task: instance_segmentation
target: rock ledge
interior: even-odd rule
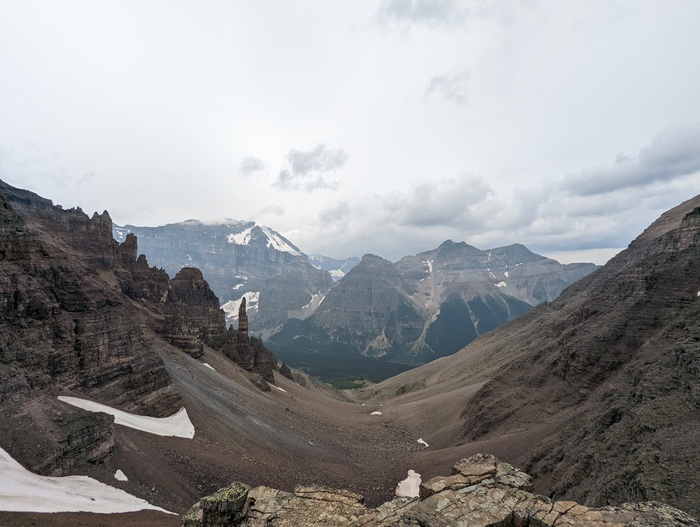
[[[374,509],[365,508],[362,496],[347,491],[318,486],[299,486],[291,493],[262,486],[253,488],[237,482],[196,503],[182,520],[182,527],[283,527],[302,526],[395,527],[616,527],[700,527],[697,521],[679,510],[658,502],[627,504],[616,507],[590,508],[571,501],[553,501],[530,492],[530,476],[488,454],[478,454],[454,464],[452,476],[434,478],[421,485],[419,498],[397,498]]]

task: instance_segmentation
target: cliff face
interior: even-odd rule
[[[2,236],[0,240],[0,291],[2,305],[0,339],[0,367],[15,379],[2,397],[7,400],[34,388],[57,387],[68,390],[78,389],[91,396],[133,409],[167,414],[178,406],[177,397],[170,388],[170,382],[157,356],[150,351],[143,334],[143,322],[134,315],[122,298],[114,278],[117,244],[111,238],[111,223],[107,213],[90,218],[76,210],[64,211],[29,193],[2,185],[0,189],[2,204]]]
[[[43,474],[61,474],[77,461],[98,461],[109,456],[113,446],[112,419],[106,416],[86,416],[84,412],[69,410],[55,403],[55,395],[73,393],[139,414],[162,416],[174,414],[183,404],[158,354],[171,344],[197,357],[205,345],[221,352],[229,337],[217,299],[197,269],[184,269],[171,281],[162,269],[150,268],[144,256],[137,257],[137,242],[133,234],[120,245],[112,238],[111,220],[107,212],[89,217],[77,209],[63,210],[37,195],[0,183],[0,418],[13,425],[0,427],[0,442],[18,461]],[[277,361],[268,352],[252,349],[253,370],[270,380]]]

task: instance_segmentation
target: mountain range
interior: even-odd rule
[[[325,294],[309,304],[304,311],[295,313],[283,327],[266,339],[268,346],[281,358],[293,365],[326,379],[363,376],[372,380],[379,380],[402,369],[454,353],[476,338],[523,314],[537,304],[553,300],[565,287],[597,269],[594,264],[563,264],[533,253],[520,244],[483,251],[469,245],[448,240],[434,250],[405,257],[394,264],[375,255],[367,255]]]
[[[338,260],[320,255],[308,256],[289,240],[270,228],[253,223],[230,220],[216,224],[205,224],[196,220],[156,227],[114,226],[115,240],[122,241],[129,232],[138,236],[140,249],[154,265],[161,267],[172,276],[185,266],[199,267],[219,299],[230,323],[235,325],[241,300],[245,297],[248,308],[250,331],[264,338],[270,348],[289,364],[327,380],[361,377],[377,381],[433,359],[456,352],[473,339],[524,313],[534,305],[554,299],[565,287],[596,269],[594,264],[562,264],[531,252],[519,244],[482,251],[469,245],[448,240],[435,250],[405,257],[394,264],[375,255]]]
[[[314,296],[326,291],[333,283],[330,273],[312,265],[307,256],[291,242],[275,231],[252,222],[229,220],[216,224],[205,224],[194,220],[157,227],[113,226],[113,235],[117,241],[123,241],[128,233],[134,233],[139,241],[139,248],[153,264],[164,269],[172,277],[183,267],[192,266],[199,268],[221,303],[229,322],[235,324],[241,300],[245,295],[249,308],[249,325],[251,333],[264,337],[287,321],[289,311],[301,309]]]
[[[523,504],[519,491],[509,489],[524,477],[498,482],[514,473],[480,452],[529,471],[542,515],[526,521],[549,525],[565,512],[572,521],[588,507],[616,506],[594,512],[586,526],[601,525],[609,513],[631,525],[639,511],[662,511],[655,502],[662,501],[696,515],[700,513],[700,372],[700,195],[666,212],[612,261],[516,319],[480,336],[458,352],[362,389],[340,393],[284,366],[243,328],[227,329],[219,303],[199,270],[185,267],[172,278],[137,253],[137,238],[131,234],[120,244],[112,238],[112,222],[107,212],[89,217],[79,209],[64,210],[38,195],[0,183],[0,446],[4,471],[6,454],[36,475],[51,476],[55,486],[64,475],[86,475],[166,509],[183,515],[196,500],[238,480],[255,487],[260,503],[253,515],[278,510],[279,514],[259,519],[269,525],[284,525],[284,514],[329,497],[352,508],[362,494],[370,508],[389,500],[408,469],[423,476],[420,498],[401,498],[367,513],[377,515],[411,504],[399,524],[452,525],[464,520],[468,508],[489,494]],[[0,511],[1,525],[179,525],[181,518],[158,511],[110,515],[79,513],[29,513]],[[193,435],[170,437],[131,427],[107,412],[93,412],[66,403],[67,396],[100,403],[140,417],[171,418],[185,408]],[[0,487],[0,503],[16,502],[29,487]],[[692,519],[672,512],[658,525],[693,526]],[[443,476],[461,458],[468,458],[453,476]],[[506,513],[500,524],[523,519]],[[655,503],[622,507],[624,501]],[[347,489],[329,493],[318,486]],[[47,498],[32,499],[40,506]]]

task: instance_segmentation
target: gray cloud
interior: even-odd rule
[[[388,196],[385,201],[385,209],[395,220],[399,225],[420,227],[460,225],[468,223],[474,219],[473,214],[474,207],[483,203],[493,192],[490,186],[479,177],[465,177],[458,179],[443,178],[437,181],[419,184],[406,193],[395,193]]]
[[[632,157],[621,154],[617,156],[615,164],[611,167],[590,169],[579,174],[566,176],[562,188],[570,194],[582,196],[590,196],[603,194],[625,189],[645,187],[655,183],[666,183],[700,171],[700,125],[670,129],[656,136],[649,146],[642,148],[637,156]]]
[[[265,163],[261,160],[255,157],[251,156],[247,156],[242,159],[240,166],[240,173],[244,176],[248,176],[257,172],[261,172],[265,171],[266,167]]]
[[[318,216],[320,222],[325,225],[340,223],[345,223],[347,219],[352,213],[352,212],[347,201],[342,201],[334,206],[320,212]]]
[[[447,100],[462,104],[467,101],[468,75],[467,71],[459,74],[447,75],[443,75],[432,77],[427,88],[426,88],[425,96],[438,95]]]
[[[331,177],[330,173],[342,169],[348,159],[348,155],[342,148],[330,149],[321,144],[309,151],[304,151],[293,149],[287,154],[287,167],[280,172],[275,185],[284,190],[302,190],[311,191],[324,188],[334,190],[339,187],[339,182]]]
[[[380,22],[418,23],[439,24],[453,24],[463,19],[466,15],[466,11],[462,4],[459,0],[385,0],[378,10],[377,17]]]
[[[266,207],[265,207],[260,211],[263,213],[271,213],[277,216],[281,216],[285,214],[285,210],[282,206],[278,205],[270,205]]]

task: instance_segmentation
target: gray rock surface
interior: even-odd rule
[[[553,501],[528,491],[530,480],[529,476],[489,455],[478,454],[455,464],[452,476],[434,478],[422,485],[420,498],[398,498],[370,510],[364,506],[362,496],[348,491],[319,486],[298,486],[292,493],[261,486],[252,488],[238,482],[197,503],[182,520],[182,527],[301,527],[305,526],[394,527],[524,527],[528,526],[549,527],[561,526],[580,527],[698,527],[698,523],[685,513],[661,503],[626,504],[616,507],[591,508],[569,501]]]

